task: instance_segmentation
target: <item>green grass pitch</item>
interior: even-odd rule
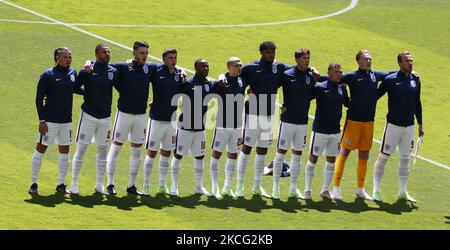
[[[86,155],[80,177],[80,198],[54,196],[57,172],[57,150],[55,146],[50,147],[44,159],[39,180],[41,197],[32,200],[27,193],[30,183],[30,163],[36,140],[38,120],[34,102],[37,81],[40,73],[53,64],[52,53],[58,45],[72,48],[74,60],[72,66],[79,69],[86,59],[94,59],[94,48],[101,40],[61,25],[8,22],[3,20],[16,20],[49,22],[43,18],[13,7],[0,1],[0,55],[2,61],[0,69],[0,229],[446,229],[450,229],[450,197],[447,193],[450,181],[450,171],[422,160],[412,169],[408,190],[419,201],[415,204],[395,202],[398,186],[398,153],[389,160],[382,185],[384,204],[353,200],[356,183],[356,158],[354,152],[347,162],[342,187],[344,202],[340,203],[320,201],[318,193],[322,181],[323,157],[318,163],[313,184],[313,202],[287,201],[289,178],[282,178],[280,183],[282,192],[281,200],[252,199],[250,193],[253,176],[253,152],[248,164],[245,185],[247,192],[244,200],[217,200],[210,198],[193,196],[194,180],[192,157],[183,158],[180,178],[180,197],[174,198],[155,196],[157,179],[156,166],[152,174],[152,195],[147,198],[134,198],[126,195],[125,190],[128,177],[129,143],[121,151],[116,173],[117,198],[98,198],[91,196],[95,181],[95,147],[91,145]],[[196,58],[206,57],[210,63],[210,76],[215,77],[226,70],[225,60],[232,55],[240,56],[244,63],[259,59],[258,44],[264,40],[273,40],[277,45],[277,60],[294,65],[293,53],[297,48],[308,47],[312,50],[311,64],[324,74],[330,61],[337,61],[343,64],[344,72],[355,70],[357,66],[354,57],[358,50],[368,48],[373,54],[375,70],[397,70],[396,56],[399,51],[408,50],[412,52],[415,62],[415,70],[421,74],[425,137],[419,155],[450,166],[450,119],[448,115],[450,93],[448,67],[450,63],[450,33],[447,25],[450,21],[450,2],[433,0],[428,1],[410,0],[360,0],[354,8],[343,14],[320,20],[268,26],[212,28],[181,28],[76,26],[81,29],[130,47],[135,40],[147,40],[150,44],[150,54],[159,58],[163,48],[174,47],[178,50],[178,65],[191,69]],[[40,1],[10,0],[10,2],[65,23],[183,25],[264,23],[322,16],[346,8],[351,0],[308,0],[190,1],[174,0],[150,1],[129,5],[124,1]],[[387,98],[383,97],[378,104],[374,138],[381,139],[387,107]],[[129,50],[111,44],[112,62],[123,61],[131,57]],[[369,161],[366,185],[369,192],[372,188],[372,172],[379,146],[375,142]],[[78,119],[82,98],[77,95],[74,99],[73,119],[74,129]],[[210,189],[209,168],[210,150],[205,157],[205,186]],[[219,183],[223,184],[225,158],[221,158]],[[303,156],[299,187],[303,190],[305,157]],[[270,191],[272,184],[272,177],[263,177],[263,186]],[[275,148],[269,150],[266,162],[273,160]],[[211,143],[213,131],[207,130],[207,144]],[[117,93],[114,93],[113,112],[116,108]],[[141,173],[137,185],[141,187]],[[310,112],[314,110],[314,100]],[[75,147],[71,146],[71,156]]]

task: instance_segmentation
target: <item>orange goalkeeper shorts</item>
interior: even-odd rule
[[[347,120],[344,127],[343,135],[341,139],[341,143],[340,144],[343,148],[351,150],[357,149],[363,151],[369,151],[372,146],[373,135],[374,129],[374,122],[360,122],[349,120]]]

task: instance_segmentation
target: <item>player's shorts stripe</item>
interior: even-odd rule
[[[150,136],[151,132],[150,134],[151,128],[152,120],[153,119],[149,118],[150,119],[149,121],[149,125],[147,133],[147,140],[146,147],[147,149],[149,144],[150,138]]]
[[[313,130],[312,144],[311,142],[310,150],[310,154],[313,154],[313,152],[315,137],[316,134]]]
[[[81,114],[80,119],[78,124],[77,133],[76,142],[78,142],[80,133],[80,130],[83,118],[84,111],[82,111]]]
[[[214,133],[213,139],[211,147],[213,150],[214,146],[216,137],[217,129],[218,128],[215,128]]]
[[[176,132],[175,148],[175,155],[177,152],[178,138],[179,140],[178,135],[179,129],[177,129]]]
[[[115,138],[115,134],[117,122],[120,111],[118,110],[117,110],[115,118],[114,126],[113,127],[112,140],[116,139]]]
[[[247,118],[248,114],[246,114],[244,120],[243,132],[243,136],[242,137],[245,142],[245,135],[247,122]]]
[[[347,123],[348,123],[348,119],[346,119],[345,122],[343,130],[339,143],[340,145],[342,142],[342,140],[346,131]]]
[[[383,153],[384,147],[386,134],[388,123],[389,122],[386,122],[384,131],[383,136],[381,147],[381,152],[384,154],[388,154],[384,152]]]
[[[281,131],[283,123],[282,121],[280,124],[278,136],[277,143],[277,148],[279,148],[280,139]]]

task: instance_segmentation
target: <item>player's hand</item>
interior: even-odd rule
[[[222,81],[225,85],[228,84],[227,80],[224,74],[222,74],[218,76],[218,81]]]
[[[320,79],[320,73],[316,68],[312,67],[309,68],[311,69],[313,76],[314,79],[317,83]]]
[[[418,128],[418,132],[420,137],[423,137],[424,135],[423,125],[421,124],[419,124]]]
[[[225,86],[226,88],[226,83],[222,80],[220,80],[216,83],[220,85],[219,86],[224,88]]]
[[[287,107],[282,106],[280,109],[282,113],[286,112],[287,111]]]
[[[133,65],[133,59],[129,59],[125,62],[128,64],[128,67],[132,67]]]
[[[241,137],[237,139],[237,146],[240,147],[243,145],[243,138]]]
[[[39,124],[39,133],[43,135],[47,133],[48,131],[48,127],[45,121],[41,122]]]
[[[420,74],[418,72],[414,71],[410,72],[419,79],[420,79]]]
[[[249,95],[253,93],[250,87],[247,91],[247,95]]]
[[[181,72],[179,73],[182,80],[183,85],[186,81],[188,76],[186,71],[185,70],[181,70]]]
[[[94,70],[92,65],[92,61],[88,60],[87,60],[84,65],[83,68],[87,73],[92,73]]]

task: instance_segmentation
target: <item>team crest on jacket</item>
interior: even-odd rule
[[[113,80],[113,72],[108,72],[108,76],[109,80]]]
[[[371,71],[370,75],[372,82],[376,83],[374,82],[376,82],[376,78],[374,73],[372,72]]]
[[[209,92],[209,85],[207,84],[205,84],[204,87],[207,92]]]
[[[277,66],[278,65],[274,64],[272,66],[272,71],[275,75],[277,72]]]
[[[307,82],[305,83],[309,85],[310,83],[310,77],[306,77],[305,81]]]
[[[73,82],[75,82],[75,77],[72,73],[70,76],[70,80]]]
[[[339,86],[338,88],[338,92],[341,96],[343,93],[341,86]]]
[[[416,87],[416,84],[415,80],[411,80],[410,83],[411,87],[414,87],[412,88]]]
[[[177,73],[175,73],[175,78],[174,76],[175,81],[179,81],[179,74]]]
[[[148,66],[145,64],[143,67],[144,73],[147,74],[148,72]]]
[[[241,78],[239,76],[238,81],[239,87],[243,88],[241,87],[243,87],[243,83]]]

